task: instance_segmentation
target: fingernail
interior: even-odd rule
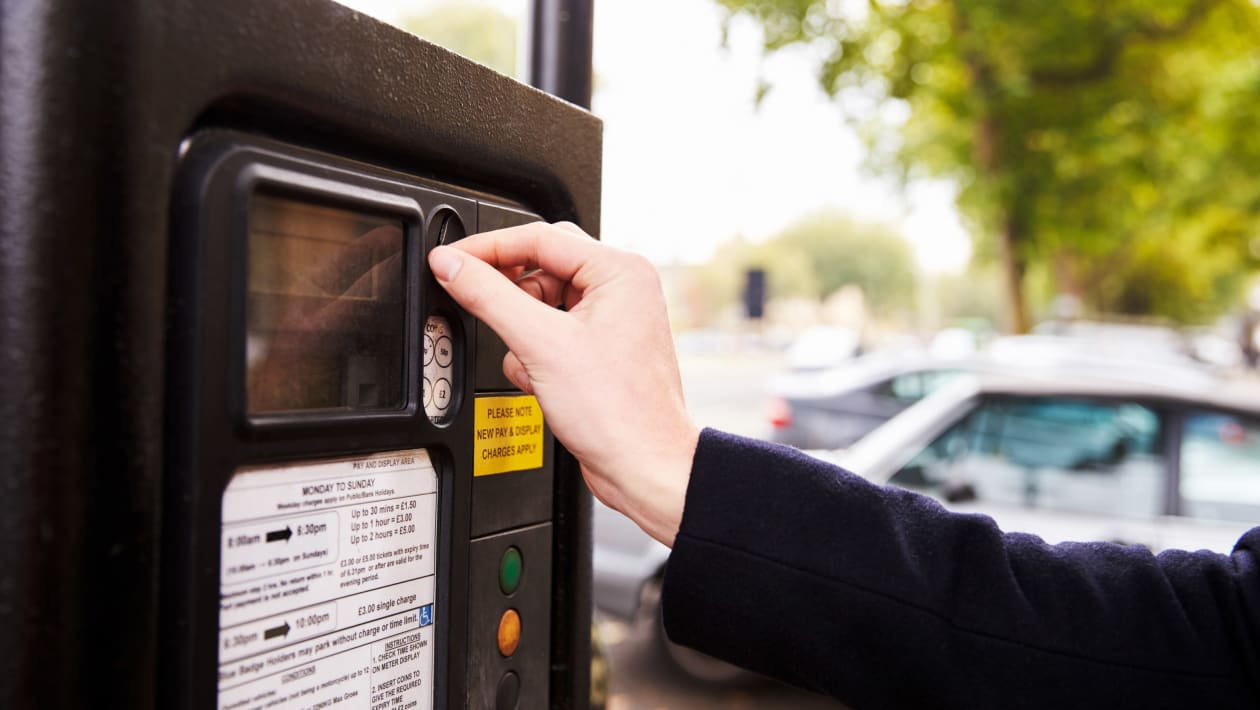
[[[454,280],[462,266],[462,260],[459,254],[452,248],[444,246],[438,246],[431,251],[429,257],[429,264],[432,271],[439,281],[450,282]]]

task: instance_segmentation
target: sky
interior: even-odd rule
[[[641,253],[660,264],[704,262],[723,241],[738,236],[759,243],[818,209],[832,209],[897,226],[913,247],[921,269],[927,273],[955,273],[964,269],[970,256],[970,239],[957,219],[951,186],[939,181],[913,183],[904,193],[891,181],[874,177],[862,171],[863,145],[817,85],[807,50],[795,49],[763,58],[759,30],[750,20],[735,21],[724,48],[721,41],[721,10],[710,0],[595,1],[594,63],[596,79],[592,111],[603,119],[605,131],[601,239]],[[439,6],[449,0],[338,0],[388,22]],[[527,25],[528,0],[484,0]],[[758,108],[753,104],[759,75],[768,79],[774,88]]]

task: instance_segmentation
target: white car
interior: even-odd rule
[[[963,377],[907,409],[846,450],[815,453],[875,481],[904,487],[937,497],[957,511],[987,513],[1004,530],[1035,533],[1047,541],[1102,540],[1143,545],[1155,551],[1171,548],[1229,551],[1242,533],[1260,523],[1260,392],[1242,384],[1211,391],[1085,375],[1068,382],[1009,378]]]

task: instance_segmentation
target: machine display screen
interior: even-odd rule
[[[317,410],[399,409],[404,406],[405,296],[404,228],[400,220],[260,192],[251,196],[248,214],[248,266],[246,310],[246,399],[250,414]]]
[[[416,449],[363,456],[239,468],[223,493],[221,538],[218,707],[223,709],[306,708],[336,707],[350,709],[384,707],[433,708],[434,672],[438,476],[426,450]]]

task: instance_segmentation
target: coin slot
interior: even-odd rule
[[[428,234],[428,243],[436,245],[452,244],[468,235],[463,222],[456,212],[448,208],[441,208],[431,218]]]

